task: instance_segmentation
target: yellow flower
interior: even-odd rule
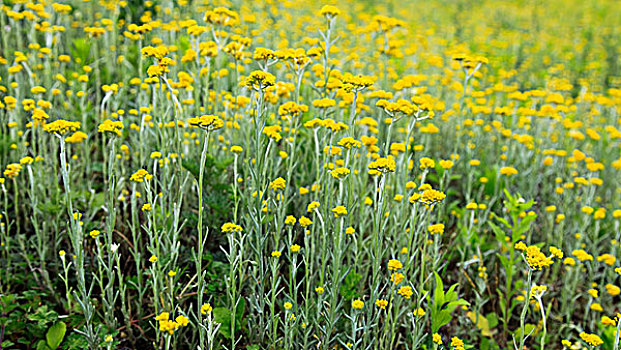
[[[92,237],[91,238],[95,239],[100,233],[100,231],[98,230],[93,230],[88,234]]]
[[[286,302],[284,303],[284,307],[286,310],[290,310],[293,306],[294,305],[290,302]]]
[[[410,299],[410,298],[413,294],[412,288],[409,286],[403,286],[399,288],[398,293],[398,294],[402,296],[406,299]]]
[[[171,269],[168,273],[168,276],[171,277],[171,278],[176,276],[177,272],[172,270]]]
[[[613,327],[617,325],[616,321],[607,316],[602,316],[601,319],[601,323],[604,325],[609,326],[613,326]]]
[[[331,5],[324,5],[319,12],[320,15],[328,18],[332,18],[337,16],[340,14],[340,10],[336,7]]]
[[[432,337],[432,341],[438,345],[442,345],[442,340],[441,336],[437,333],[434,333]]]
[[[324,292],[324,288],[322,287],[319,287],[315,288],[315,290],[318,294],[322,294]]]
[[[347,209],[343,206],[338,206],[334,208],[333,207],[332,211],[334,214],[335,218],[340,218],[338,217],[344,216],[348,214]]]
[[[34,161],[34,159],[33,158],[29,156],[26,156],[20,159],[20,164],[23,165],[28,165],[33,163]]]
[[[144,212],[148,212],[152,210],[152,208],[151,204],[147,203],[142,206],[142,211]]]
[[[330,172],[331,176],[336,179],[342,179],[349,175],[351,171],[347,168],[341,167],[335,169]]]
[[[564,265],[574,266],[576,263],[574,259],[570,257],[568,257],[564,259],[563,262]]]
[[[466,209],[471,210],[476,210],[478,207],[479,206],[475,203],[473,202],[466,204]]]
[[[3,174],[8,178],[11,179],[16,177],[23,168],[20,164],[14,163],[7,165],[6,169]]]
[[[299,224],[304,228],[305,228],[313,224],[313,222],[308,218],[304,216],[301,216],[299,219]]]
[[[273,251],[272,250],[271,256],[277,258],[279,258],[281,256],[281,252],[279,251],[275,251],[277,250]]]
[[[388,269],[391,271],[395,271],[400,269],[404,267],[403,266],[402,264],[399,260],[395,259],[390,259],[388,263]]]
[[[435,204],[443,201],[447,197],[443,192],[432,189],[427,189],[421,194],[415,193],[409,200],[411,204],[417,201],[427,205]],[[416,194],[418,196],[415,198]]]
[[[163,312],[159,314],[161,315],[156,316],[156,321],[164,321],[169,319],[169,313],[167,312]]]
[[[511,167],[502,167],[500,170],[500,174],[503,175],[510,176],[518,174],[518,172],[515,168]]]
[[[320,203],[316,201],[312,201],[314,202],[309,203],[307,207],[307,212],[312,212],[312,211],[320,206]]]
[[[562,259],[564,255],[562,251],[559,249],[553,246],[552,245],[549,249],[551,254],[556,258],[558,259]]]
[[[444,170],[449,169],[453,167],[454,163],[453,161],[449,160],[441,160],[440,159],[439,164]]]
[[[384,299],[377,299],[375,303],[377,307],[378,307],[383,310],[387,307],[388,303],[388,301]]]
[[[43,128],[46,132],[59,135],[71,131],[75,131],[79,129],[81,124],[80,122],[73,122],[60,119],[53,122],[44,125]]]
[[[89,137],[88,136],[86,133],[85,133],[81,131],[76,131],[71,135],[65,138],[65,141],[68,143],[80,143]]]
[[[603,344],[603,343],[602,339],[598,336],[594,334],[588,334],[584,332],[583,332],[578,336],[588,344],[594,347],[598,346]]]
[[[207,303],[208,304],[203,304],[201,307],[201,314],[205,315],[210,314],[213,309],[211,306],[211,304]]]
[[[199,127],[208,131],[211,131],[222,128],[224,125],[224,121],[217,116],[213,115],[203,115],[203,116],[191,118],[187,120],[190,125]]]
[[[157,262],[158,259],[157,256],[153,255],[149,258],[149,260],[152,264],[153,263]]]
[[[142,169],[140,169],[130,176],[130,181],[137,182],[142,182],[145,180],[149,181],[150,180],[151,180],[153,176],[149,174],[146,170]]]
[[[269,187],[275,191],[284,190],[286,186],[286,180],[281,177],[279,177],[271,182]]]
[[[450,346],[455,347],[464,347],[464,342],[460,339],[458,337],[454,337],[450,339],[452,340],[451,341]]]
[[[553,264],[552,259],[544,254],[540,251],[539,247],[532,245],[527,248],[525,252],[526,259],[531,269],[536,270],[540,270],[545,267],[547,267]]]
[[[263,89],[267,87],[275,85],[275,76],[269,73],[257,70],[252,72],[245,80],[245,85],[254,89],[257,90]]]
[[[369,164],[368,167],[370,169],[369,173],[372,175],[377,175],[381,173],[385,173],[394,172],[396,168],[396,163],[392,156],[389,155],[387,158],[379,158]]]
[[[581,249],[577,250],[572,251],[572,255],[576,256],[581,262],[584,261],[593,261],[593,256]]]
[[[602,312],[603,310],[603,309],[600,303],[593,303],[592,305],[591,303],[590,309],[597,312]]]
[[[290,215],[288,215],[285,219],[285,224],[287,225],[294,226],[297,221],[297,220],[294,216]]]
[[[607,254],[603,254],[597,257],[597,261],[599,262],[603,262],[608,265],[611,266],[616,262],[616,257],[610,254],[606,253]]]
[[[98,127],[98,132],[101,133],[110,133],[118,135],[116,136],[121,136],[121,131],[124,127],[122,122],[120,121],[115,121],[108,119],[104,120]]]
[[[431,168],[435,168],[435,161],[427,157],[423,157],[419,160],[420,164],[419,168],[422,170],[428,169]]]
[[[185,327],[189,325],[189,319],[183,315],[179,315],[175,320],[177,324],[183,327]]]
[[[357,300],[352,301],[352,307],[355,309],[362,309],[364,306],[364,302],[359,299],[355,299]]]
[[[352,137],[345,137],[338,141],[338,145],[343,147],[347,149],[356,148],[360,148],[361,146],[361,142],[356,140]]]
[[[290,248],[291,252],[296,253],[300,251],[301,247],[299,245],[295,244],[293,244]]]
[[[428,226],[428,230],[432,235],[435,234],[442,234],[444,233],[445,225],[443,224],[436,224]]]
[[[221,227],[221,232],[224,233],[242,232],[243,230],[243,228],[239,225],[237,225],[229,222],[224,224]]]
[[[540,285],[542,286],[537,285],[533,285],[531,288],[530,293],[530,297],[531,299],[535,298],[536,299],[540,299],[544,294],[547,290],[547,286]]]
[[[393,281],[395,285],[397,285],[403,281],[405,277],[404,274],[396,272],[391,275],[391,281]]]

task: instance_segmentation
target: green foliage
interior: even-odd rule
[[[75,58],[73,59],[78,59],[85,63],[85,64],[89,62],[89,58],[91,49],[92,41],[87,38],[76,38],[72,40],[71,51],[71,55]]]
[[[231,339],[231,333],[232,325],[231,318],[232,314],[230,309],[223,307],[218,307],[213,309],[212,313],[213,313],[215,322],[220,323],[219,332],[227,339]],[[245,299],[242,298],[237,305],[235,313],[235,331],[237,332],[242,329],[243,323],[243,316],[245,309]]]
[[[62,342],[65,336],[66,330],[66,325],[62,322],[58,322],[49,328],[46,334],[46,340],[40,340],[37,344],[36,350],[53,350],[58,348]]]
[[[215,158],[211,155],[207,155],[205,165],[205,170],[203,178],[203,203],[208,210],[203,211],[205,215],[204,221],[213,223],[217,227],[222,224],[230,211],[232,205],[231,194],[231,186],[229,180],[226,175],[227,167],[231,164],[233,160],[229,158]],[[199,174],[199,159],[184,159],[182,163],[183,167],[191,173],[198,182]],[[192,223],[197,221],[196,215],[188,215]]]
[[[443,283],[441,277],[436,273],[434,273],[435,279],[435,288],[433,294],[433,300],[429,300],[432,296],[428,295],[428,300],[431,305],[431,334],[437,333],[440,328],[450,322],[452,318],[452,313],[458,306],[471,304],[463,299],[459,298],[457,293],[455,290],[459,284],[453,284],[445,293]]]
[[[362,276],[354,271],[350,271],[345,278],[343,284],[339,287],[339,292],[345,301],[350,301],[354,299],[359,297],[358,289],[359,289],[358,283],[362,280]]]

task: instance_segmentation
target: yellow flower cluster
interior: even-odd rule
[[[178,329],[182,327],[185,327],[189,325],[189,319],[183,315],[176,317],[174,321],[169,319],[170,316],[168,312],[163,312],[155,318],[159,323],[159,329],[161,332],[165,332],[171,335]]]
[[[223,7],[218,7],[211,11],[206,11],[204,15],[204,21],[213,24],[228,26],[233,26],[239,23],[239,16],[236,12]]]
[[[419,202],[426,205],[431,205],[442,202],[446,198],[446,194],[440,191],[433,189],[427,189],[420,193],[414,193],[409,199],[409,203],[414,203]]]
[[[340,167],[335,169],[330,172],[331,176],[335,178],[336,179],[342,179],[346,177],[346,176],[350,174],[350,169],[342,167]]]
[[[340,88],[348,92],[355,92],[360,91],[373,85],[374,81],[373,77],[367,76],[355,76],[351,74],[347,73],[341,79],[343,84]]]
[[[541,285],[534,285],[531,287],[530,294],[530,298],[533,299],[538,299],[542,297],[543,295],[547,290],[547,286]]]
[[[45,124],[43,128],[46,132],[59,135],[71,131],[75,131],[79,129],[81,124],[80,122],[73,122],[60,119],[53,122]]]
[[[224,233],[242,232],[243,230],[243,228],[239,225],[232,223],[229,222],[224,224],[221,227],[221,232]]]
[[[124,127],[122,122],[120,121],[115,121],[108,119],[104,120],[98,127],[98,132],[103,133],[112,133],[118,135],[116,136],[121,136],[121,131]]]
[[[451,340],[450,346],[454,348],[454,350],[464,350],[465,348],[463,340],[462,340],[457,337],[453,337]]]
[[[338,145],[343,147],[347,149],[356,148],[360,148],[361,146],[361,142],[356,140],[352,137],[345,137],[338,141]]]
[[[542,268],[552,266],[553,262],[552,258],[560,256],[558,250],[555,254],[548,256],[541,252],[540,248],[534,245],[527,246],[521,241],[515,244],[515,249],[522,251],[530,268],[534,270],[541,270]]]
[[[348,214],[347,209],[343,206],[338,206],[334,208],[333,207],[332,211],[336,219],[337,218],[344,216]]]
[[[591,346],[595,347],[603,344],[603,342],[601,338],[595,334],[589,334],[585,332],[581,332],[579,335],[581,339]]]
[[[299,116],[300,114],[308,111],[308,106],[307,106],[303,104],[298,104],[292,101],[288,101],[279,107],[278,111],[280,116],[286,116],[284,115],[295,117]]]
[[[19,175],[20,171],[22,170],[22,166],[20,164],[16,163],[11,163],[10,165],[9,163],[3,173],[5,177],[12,179]]]
[[[328,18],[332,18],[337,16],[340,14],[340,10],[336,7],[331,5],[325,5],[320,9],[319,14]]]
[[[144,182],[144,180],[150,181],[152,179],[153,175],[149,174],[145,169],[140,169],[130,176],[130,181],[137,182]]]
[[[261,71],[254,71],[245,79],[245,86],[250,87],[256,90],[264,89],[275,84],[275,76],[267,72]]]
[[[286,181],[284,178],[280,177],[271,182],[269,186],[272,190],[277,191],[284,190],[286,186]]]
[[[401,262],[399,260],[395,259],[390,259],[388,263],[388,270],[393,271],[399,270],[399,269],[403,268],[403,266]]]
[[[585,261],[593,261],[593,256],[585,251],[581,249],[577,249],[579,250],[574,250],[572,251],[572,255],[576,256],[576,258],[582,262]]]
[[[388,157],[384,158],[380,157],[369,164],[368,167],[370,169],[369,174],[374,175],[385,174],[390,172],[394,172],[396,168],[396,163],[393,157],[389,155]]]
[[[428,226],[428,230],[430,234],[440,234],[440,235],[444,233],[445,225],[443,224],[436,224]]]
[[[222,128],[224,125],[224,121],[217,116],[213,115],[203,115],[199,117],[194,117],[187,120],[190,125],[199,127],[208,131],[211,131]]]

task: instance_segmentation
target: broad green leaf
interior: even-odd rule
[[[214,308],[212,312],[214,316],[214,321],[221,324],[219,330],[219,331],[225,338],[230,339],[231,337],[231,311],[226,308],[222,307],[217,307],[219,308]]]
[[[57,323],[50,327],[46,335],[47,345],[52,349],[57,349],[60,345],[64,338],[66,331],[66,327],[65,323],[61,322],[57,322]]]
[[[443,283],[439,275],[435,272],[434,272],[436,284],[436,286],[434,290],[434,304],[438,306],[440,306],[445,303],[444,302],[444,296]]]
[[[36,346],[36,350],[50,350],[50,349],[44,340],[40,340],[37,344]]]

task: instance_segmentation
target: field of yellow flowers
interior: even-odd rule
[[[120,0],[3,0],[0,17],[0,349],[238,349],[243,350],[320,349],[325,350],[620,349],[621,316],[621,8],[617,0],[407,0],[318,2],[286,0]]]

